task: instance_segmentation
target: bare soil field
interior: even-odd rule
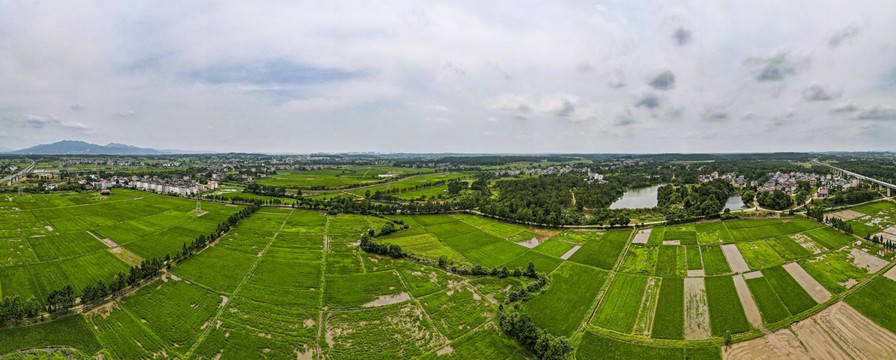
[[[731,268],[732,272],[737,273],[741,273],[749,271],[750,269],[743,257],[739,251],[736,245],[732,244],[721,245],[721,248],[725,257]]]
[[[832,360],[848,358],[848,356],[838,345],[813,318],[809,318],[792,325],[792,329],[803,344],[811,358],[816,359],[830,359]]]
[[[685,295],[685,340],[696,340],[710,338],[711,334],[709,320],[708,306],[704,279],[700,277],[693,278],[689,277],[684,279]]]
[[[723,359],[738,360],[747,360],[766,359],[771,360],[778,359],[782,360],[801,359],[811,359],[808,353],[793,333],[788,329],[783,329],[774,333],[744,342],[737,343],[728,347],[723,347]]]
[[[791,263],[783,265],[783,266],[786,271],[805,289],[816,302],[821,303],[828,301],[831,297],[830,292],[825,289],[818,281],[813,278],[800,266],[796,263]]]
[[[863,249],[853,248],[850,253],[849,257],[857,267],[865,268],[870,273],[875,273],[888,264],[887,261],[874,256],[862,250]]]
[[[862,213],[857,211],[851,210],[843,210],[841,211],[830,214],[830,216],[846,221],[861,217],[866,215]]]
[[[680,245],[680,240],[669,240],[667,241],[663,241],[662,245]]]
[[[648,241],[652,229],[648,229],[644,230],[639,230],[632,241],[632,243],[641,244],[646,244]]]
[[[762,275],[761,271],[753,271],[755,272],[744,273],[743,276],[744,279],[751,279],[763,277],[763,273]]]
[[[896,281],[896,267],[892,268],[882,275],[892,280]]]
[[[762,328],[762,324],[761,315],[757,306],[746,284],[743,276],[739,275],[733,276],[733,281],[738,294],[738,296],[743,307],[747,318],[751,325],[757,328]]]
[[[789,236],[804,248],[808,250],[813,252],[813,254],[818,254],[822,252],[822,248],[818,244],[813,241],[807,236],[803,234],[794,234]]]
[[[705,276],[705,270],[701,270],[703,269],[699,270],[688,270],[687,272],[687,276],[690,277],[701,277]]]
[[[855,359],[896,359],[896,335],[876,324],[845,303],[838,302],[815,316],[817,321],[831,336],[838,343]]]

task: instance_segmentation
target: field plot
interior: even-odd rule
[[[865,215],[848,221],[856,235],[863,237],[881,232],[881,230],[896,226],[896,206],[892,203],[884,201],[860,206],[850,209]]]
[[[638,344],[613,339],[594,334],[586,331],[580,345],[575,354],[577,359],[583,360],[598,359],[624,360],[629,359],[667,359],[671,360],[684,359],[703,359],[710,360],[715,359],[722,360],[722,354],[719,347],[692,347],[686,348],[662,347]]]
[[[810,359],[806,349],[789,329],[785,328],[773,333],[754,339],[733,344],[725,353],[725,359],[732,360],[765,359]]]
[[[430,267],[406,261],[397,261],[395,265],[396,270],[406,285],[409,293],[415,297],[424,296],[447,288],[452,283],[458,283],[464,280],[464,278]]]
[[[693,225],[689,225],[687,226],[677,226],[671,227],[667,226],[664,232],[663,238],[664,242],[669,241],[679,241],[679,244],[684,245],[693,245],[697,244],[697,234]]]
[[[760,312],[764,323],[769,324],[775,323],[784,319],[791,315],[781,300],[764,277],[746,279],[745,281]]]
[[[666,277],[662,279],[651,337],[655,338],[674,339],[684,339],[684,283],[683,278]]]
[[[655,227],[651,229],[651,232],[648,239],[648,245],[658,245],[662,244],[665,232],[665,227]]]
[[[711,337],[709,316],[704,278],[699,277],[695,278],[684,278],[685,301],[684,336],[686,340],[695,340],[708,338]]]
[[[487,268],[499,267],[522,255],[528,251],[527,248],[504,240],[500,240],[493,243],[465,252],[464,256],[476,264],[480,264]],[[541,254],[533,253],[533,259]],[[541,260],[548,259],[545,255]]]
[[[659,250],[659,246],[647,246],[636,244],[630,245],[623,261],[620,267],[620,271],[631,273],[650,275],[655,273],[657,258]]]
[[[461,337],[451,342],[451,344],[434,352],[431,352],[421,358],[428,360],[457,360],[478,358],[485,359],[495,359],[524,360],[528,358],[526,352],[518,347],[513,341],[493,327],[486,327]]]
[[[742,255],[735,244],[728,244],[726,245],[722,245],[721,248],[727,263],[730,267],[733,272],[738,273],[749,271],[750,269]]]
[[[703,270],[703,265],[702,258],[699,246],[686,246],[687,270]]]
[[[811,238],[813,240],[829,249],[836,249],[846,245],[855,240],[853,237],[834,229],[826,227],[805,232],[804,234]]]
[[[646,285],[644,296],[641,303],[639,315],[634,327],[633,334],[644,336],[650,336],[650,334],[655,316],[660,288],[660,284],[661,278],[650,277]]]
[[[326,275],[326,285],[324,289],[324,303],[331,308],[355,308],[377,306],[407,299],[407,296],[399,278],[394,271],[383,271],[370,273],[343,275]]]
[[[382,307],[353,311],[343,311],[329,312],[326,317],[323,338],[320,343],[321,350],[327,359],[384,359],[411,358],[440,348],[446,344],[445,338],[433,329],[433,325],[428,322],[423,311],[416,303],[407,302]]]
[[[728,230],[725,226],[725,223],[716,221],[717,222],[700,223],[696,224],[695,227],[698,243],[703,244],[710,244],[731,243],[733,240]]]
[[[871,359],[880,358],[882,354],[896,354],[896,335],[870,320],[844,302],[839,302],[824,310],[815,316],[816,321],[821,325],[834,340],[841,345],[848,354],[857,359]]]
[[[459,263],[467,261],[464,257],[449,247],[437,238],[430,234],[411,235],[410,236],[378,240],[385,244],[395,244],[401,246],[403,250],[413,253],[425,258],[433,260],[438,260],[441,256],[445,256],[450,261]]]
[[[839,250],[827,253],[808,259],[797,262],[808,274],[822,285],[825,289],[834,294],[840,293],[848,289],[871,276],[867,268],[863,266],[868,264],[857,263],[852,251],[862,251],[857,249],[848,247]],[[860,255],[860,259],[868,259],[865,255]],[[872,260],[875,263],[880,264],[879,262]]]
[[[893,310],[896,305],[896,282],[886,277],[877,277],[869,283],[846,297],[844,301],[861,313],[876,323],[892,332],[896,333],[896,314]]]
[[[799,234],[787,236],[780,236],[767,240],[767,242],[775,252],[776,252],[786,261],[790,261],[804,258],[812,255],[812,254],[821,251],[816,247],[808,248],[795,240],[795,237],[805,237],[805,235]],[[808,238],[800,240],[810,243],[812,242]]]
[[[712,245],[708,246],[701,246],[701,253],[706,275],[716,275],[730,273],[731,269],[721,248],[719,245]]]
[[[715,336],[722,336],[727,332],[734,334],[749,331],[751,327],[746,317],[738,294],[731,276],[705,277],[706,290],[712,333]]]
[[[575,246],[575,244],[554,238],[545,241],[540,244],[532,249],[534,250],[550,256],[559,257],[563,255]]]
[[[683,246],[669,245],[660,245],[658,251],[656,263],[655,275],[662,276],[682,276],[686,274],[685,251]]]
[[[458,286],[423,297],[418,300],[442,335],[451,340],[458,338],[488,320],[487,316],[491,307],[490,302],[479,295],[470,286]]]
[[[140,324],[140,320],[136,319],[126,311],[119,308],[115,303],[111,309],[101,309],[87,316],[88,321],[95,328],[95,332],[100,341],[106,345],[106,349],[113,355],[120,359],[154,358],[170,351],[166,346],[165,342]]]
[[[528,263],[531,262],[535,265],[535,269],[539,272],[550,273],[562,263],[562,260],[558,258],[549,256],[533,250],[529,250],[504,264],[510,271],[519,268],[520,270],[524,270],[528,267]]]
[[[122,307],[140,319],[145,325],[174,349],[181,352],[193,345],[207,322],[215,315],[225,298],[195,285],[188,284],[184,281],[158,281],[142,288],[133,296],[123,298]]]
[[[823,287],[802,268],[796,263],[789,263],[782,266],[800,285],[804,289],[808,292],[817,303],[823,303],[831,298],[831,294]]]
[[[652,230],[651,229],[647,229],[645,230],[638,230],[635,235],[632,241],[633,244],[647,244],[648,241]]]
[[[625,247],[631,234],[630,230],[607,231],[600,239],[588,241],[574,254],[568,260],[609,270],[612,270],[615,266],[618,259]]]
[[[784,260],[775,252],[770,245],[764,241],[754,241],[750,242],[745,242],[737,243],[736,246],[738,250],[742,255],[744,260],[750,269],[756,270],[783,264]]]
[[[327,222],[327,217],[321,212],[302,210],[294,210],[292,212],[283,224],[281,232],[298,233],[324,233]]]
[[[9,328],[0,330],[0,354],[5,354],[17,350],[47,347],[69,347],[76,348],[88,354],[95,354],[103,347],[96,338],[82,315],[75,315],[49,322],[21,327]]]
[[[215,246],[209,248],[172,269],[172,273],[189,280],[194,281],[224,293],[233,293],[239,284],[246,276],[258,259],[258,255],[252,255]]]
[[[595,325],[625,333],[630,333],[637,319],[640,307],[648,280],[646,276],[631,275],[622,273],[618,273],[613,279],[611,284],[599,305],[592,321]]]
[[[525,303],[521,308],[526,313],[530,315],[537,326],[544,329],[557,336],[568,336],[576,329],[586,316],[589,309],[599,292],[607,276],[605,271],[600,270],[569,262],[565,262],[550,275],[550,284],[546,292]]]
[[[768,281],[788,310],[792,314],[798,314],[815,306],[817,303],[783,267],[776,267],[762,270],[763,275]]]

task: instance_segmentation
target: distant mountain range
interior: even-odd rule
[[[80,141],[64,140],[50,144],[43,144],[19,150],[7,152],[14,154],[57,155],[149,155],[170,154],[197,153],[195,152],[172,150],[160,150],[149,148],[142,148],[130,145],[115,143],[110,143],[104,146]]]

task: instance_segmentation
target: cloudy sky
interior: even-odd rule
[[[525,1],[298,1],[270,2],[134,1],[0,1],[0,147],[18,148],[65,139],[189,150],[283,152],[379,151],[384,152],[702,152],[896,150],[896,1]]]

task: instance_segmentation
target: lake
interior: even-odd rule
[[[664,184],[643,188],[632,189],[625,191],[625,192],[622,198],[611,204],[610,209],[635,208],[651,208],[657,206],[657,198],[658,188],[666,184]]]

